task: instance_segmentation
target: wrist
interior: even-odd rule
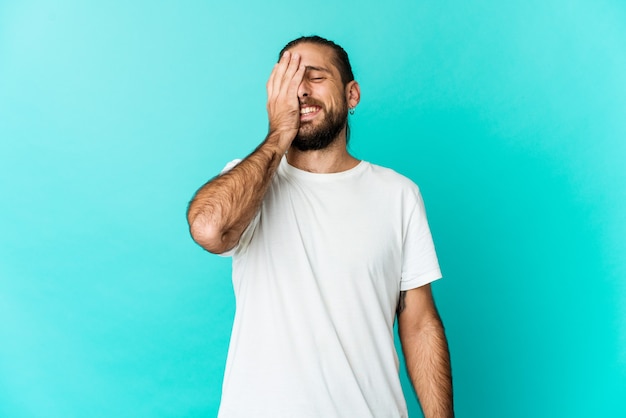
[[[266,144],[282,156],[287,152],[290,147],[292,142],[295,137],[297,130],[281,131],[275,130],[271,130],[268,134],[264,142]]]

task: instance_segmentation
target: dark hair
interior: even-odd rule
[[[285,45],[283,49],[280,52],[279,57],[279,61],[285,51],[301,43],[308,43],[325,46],[331,48],[334,52],[333,61],[339,72],[344,86],[345,86],[350,82],[354,80],[354,77],[348,55],[345,50],[334,42],[316,35],[311,36],[303,36],[292,41]]]

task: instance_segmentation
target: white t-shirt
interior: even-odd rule
[[[419,189],[413,182],[391,170],[362,161],[356,167],[344,172],[325,174],[310,173],[290,166],[283,157],[257,215],[242,236],[237,247],[228,254],[233,254],[233,282],[236,299],[236,311],[228,355],[219,418],[386,418],[407,417],[407,410],[399,379],[397,354],[394,345],[393,327],[399,292],[421,286],[441,277],[440,271]]]

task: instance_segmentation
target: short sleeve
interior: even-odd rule
[[[422,286],[438,279],[442,277],[430,229],[428,223],[424,203],[418,188],[414,206],[408,218],[408,222],[406,227],[403,245],[402,264],[402,275],[400,289],[402,291],[408,290]]]

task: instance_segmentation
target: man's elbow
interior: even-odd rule
[[[220,227],[197,216],[194,220],[189,222],[189,229],[192,239],[199,245],[206,250],[214,254],[221,254],[231,249],[234,246],[230,246],[224,239],[225,235]]]

